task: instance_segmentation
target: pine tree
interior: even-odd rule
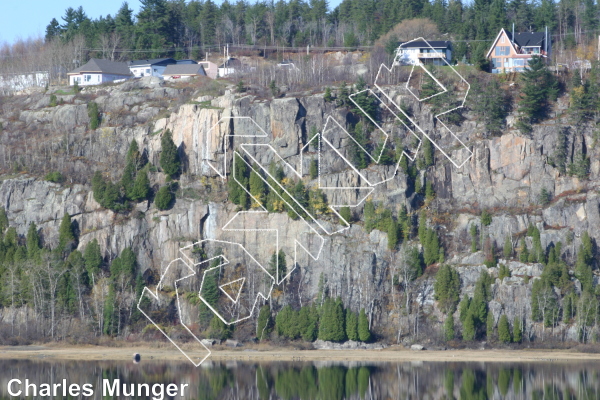
[[[369,342],[371,339],[371,333],[369,327],[369,322],[364,308],[360,310],[358,321],[358,332],[359,338],[361,342]]]
[[[459,318],[462,324],[466,320],[466,316],[467,316],[470,305],[470,298],[465,294],[459,305]]]
[[[272,329],[272,322],[273,324],[270,307],[267,303],[261,307],[259,314],[257,323],[256,336],[259,340],[264,340],[269,338],[270,333]]]
[[[132,199],[132,194],[134,187],[134,183],[136,179],[136,170],[132,160],[128,160],[124,169],[120,184],[122,189],[125,194],[125,198]]]
[[[521,75],[522,87],[521,99],[519,103],[519,111],[529,123],[535,122],[545,117],[550,101],[554,99],[558,92],[556,79],[546,67],[542,58],[534,55]]]
[[[486,335],[488,340],[492,340],[493,333],[494,331],[494,325],[495,321],[494,320],[493,314],[492,312],[488,312],[486,323]]]
[[[442,265],[436,274],[434,286],[434,298],[438,301],[438,305],[441,311],[447,314],[452,314],[456,311],[456,307],[460,299],[460,280],[458,272],[450,266],[446,265]]]
[[[97,103],[93,101],[92,101],[88,103],[87,107],[88,111],[88,115],[90,119],[90,129],[94,130],[97,129],[100,124],[100,114],[99,112]]]
[[[509,235],[505,237],[505,240],[503,250],[503,255],[506,260],[509,260],[512,254],[513,249],[512,248],[512,242],[510,237]]]
[[[357,341],[359,340],[358,327],[358,317],[355,313],[350,310],[347,310],[346,315],[346,332],[348,340]]]
[[[328,87],[325,88],[324,97],[324,101],[327,102],[332,102],[334,99],[331,93],[331,89]]]
[[[345,340],[346,336],[344,322],[344,310],[341,301],[335,301],[329,297],[324,303],[320,322],[319,333],[319,339],[327,341],[333,341],[340,342]],[[359,338],[360,336],[360,318],[359,320]]]
[[[100,171],[96,171],[93,176],[92,181],[92,189],[95,201],[102,205],[104,202],[104,194],[106,187],[106,183]]]
[[[510,330],[510,328],[507,316],[504,313],[500,318],[498,325],[498,337],[501,342],[506,343],[510,343],[512,340],[512,336]]]
[[[27,247],[28,259],[32,259],[36,258],[39,254],[40,250],[40,238],[36,224],[34,222],[30,222],[26,238],[27,240]]]
[[[84,254],[84,261],[86,270],[91,281],[93,275],[97,275],[100,270],[100,267],[102,263],[102,257],[100,247],[97,240],[98,239],[94,239],[88,243],[85,249]]]
[[[463,324],[463,333],[462,331],[463,340],[467,341],[471,341],[474,340],[476,332],[475,327],[475,320],[473,314],[469,311],[466,315]]]
[[[5,208],[4,207],[0,207],[0,236],[2,235],[9,226],[9,223]]]
[[[347,223],[351,223],[352,221],[352,215],[351,211],[349,207],[345,206],[340,208],[340,215]]]
[[[150,184],[147,173],[147,169],[141,169],[137,174],[133,188],[130,195],[131,199],[135,201],[142,201],[147,199],[150,193]]]
[[[318,161],[317,159],[313,159],[312,161],[311,159],[309,170],[309,175],[311,179],[316,179],[318,176],[319,169],[318,166]]]
[[[388,249],[391,250],[395,250],[398,244],[399,239],[398,230],[398,226],[396,221],[393,217],[389,219],[388,224],[387,233],[388,245]]]
[[[169,185],[165,185],[160,188],[157,193],[154,201],[156,205],[159,210],[165,210],[169,208],[173,200],[173,196],[170,190]]]
[[[478,242],[477,237],[478,231],[477,227],[474,223],[470,225],[471,245],[471,252],[473,253],[477,252],[477,244]]]
[[[177,147],[173,141],[171,132],[168,128],[161,138],[161,144],[160,165],[163,170],[165,174],[172,178],[176,176],[180,171],[181,163]]]
[[[528,262],[529,256],[529,252],[524,238],[522,238],[520,242],[520,251],[519,258],[521,262]]]
[[[252,205],[255,206],[264,205],[267,197],[267,188],[263,180],[258,172],[253,168],[250,171],[249,186],[251,195],[259,202]]]
[[[514,318],[513,325],[513,336],[512,340],[516,343],[520,343],[522,339],[522,323],[519,317],[515,316]]]
[[[366,231],[370,233],[375,227],[376,222],[375,209],[373,202],[369,199],[365,204],[363,211],[364,219],[364,226]]]
[[[450,341],[454,339],[455,337],[455,329],[454,318],[452,314],[449,314],[446,319],[444,323],[444,336],[446,341]]]
[[[64,250],[70,251],[75,245],[76,239],[74,232],[70,215],[66,211],[60,223],[59,232],[59,249]]]

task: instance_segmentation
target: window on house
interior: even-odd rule
[[[495,50],[495,55],[498,56],[509,55],[510,53],[510,47],[508,46],[497,46]]]
[[[499,42],[504,43],[505,41],[505,39],[503,35],[501,38],[501,41]]]
[[[150,73],[151,72],[149,67],[148,69],[147,67],[146,72],[146,73]]]
[[[502,62],[501,58],[492,58],[492,67],[495,68],[501,68],[502,66]]]
[[[84,75],[84,81],[87,82],[91,81],[91,75]]]

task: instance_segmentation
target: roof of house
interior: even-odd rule
[[[446,48],[451,45],[451,41],[428,41],[416,40],[418,41],[404,42],[400,42],[399,45],[402,48],[424,48],[428,47],[439,48]]]
[[[181,75],[206,75],[205,71],[202,65],[196,64],[172,64],[167,66],[167,67],[163,73],[164,76]]]
[[[132,61],[130,65],[128,66],[133,67],[147,65],[168,64],[172,64],[176,63],[176,60],[172,58],[158,58],[156,59],[152,59],[140,60]]]
[[[516,33],[514,38],[514,42],[521,47],[536,46],[543,46],[545,38],[545,32],[524,32],[522,33]],[[507,32],[510,39],[511,34]]]
[[[219,68],[229,68],[240,67],[242,66],[241,61],[235,58],[231,58],[231,57],[221,65],[220,64]]]
[[[98,73],[129,76],[132,74],[131,73],[126,63],[122,62],[116,62],[104,59],[98,59],[92,58],[84,65],[79,67],[68,73],[69,74],[94,73]]]
[[[184,59],[180,60],[176,60],[176,64],[198,64],[195,60],[191,59]]]

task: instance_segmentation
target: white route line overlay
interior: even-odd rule
[[[396,176],[401,159],[404,155],[414,162],[423,140],[371,89],[366,89],[360,92],[354,93],[348,97],[385,137],[380,154],[375,158],[354,139],[342,125],[329,115],[325,125],[318,137],[317,155],[318,165],[317,188],[327,190],[353,190],[357,192],[366,190],[367,194],[359,198],[355,204],[337,204],[328,206],[346,226],[341,229],[331,232],[314,216],[309,213],[285,188],[270,175],[268,168],[262,165],[251,153],[247,147],[265,146],[297,176],[301,179],[303,175],[303,163],[304,151],[315,138],[310,138],[300,152],[299,171],[283,159],[270,143],[244,143],[239,146],[249,158],[300,208],[326,235],[330,236],[349,228],[350,224],[340,214],[335,208],[340,207],[359,207],[375,189],[376,186],[392,179]],[[378,165],[389,139],[389,134],[355,102],[354,97],[365,91],[369,92],[419,141],[412,157],[404,149],[391,177],[378,182],[371,182],[348,160],[333,145],[325,136],[328,124],[332,122],[357,144],[362,151]],[[139,306],[146,292],[158,301],[158,292],[162,287],[167,270],[175,262],[181,261],[191,270],[190,274],[175,281],[178,309],[181,316],[181,308],[177,282],[197,275],[188,263],[194,264],[183,251],[205,242],[219,242],[239,246],[273,281],[267,296],[260,292],[256,296],[249,315],[232,322],[227,321],[201,295],[206,273],[229,264],[229,260],[221,254],[222,263],[215,267],[204,270],[199,297],[215,315],[228,325],[250,318],[253,314],[260,295],[265,301],[270,298],[275,283],[279,284],[289,277],[297,266],[298,245],[315,261],[319,258],[324,246],[324,239],[303,216],[295,212],[321,241],[318,253],[315,255],[296,239],[294,243],[294,266],[283,278],[279,279],[279,261],[277,256],[276,276],[272,276],[267,269],[252,256],[243,245],[234,242],[206,239],[180,249],[183,257],[170,262],[157,287],[155,294],[145,286],[137,308],[181,352],[197,367],[212,353],[191,331],[185,324],[181,322],[187,331],[207,350],[208,354],[197,363],[169,337]],[[231,116],[221,118],[207,133],[202,160],[222,178],[227,179],[227,153],[226,138],[232,136],[254,138],[268,138],[266,131],[250,116]],[[368,186],[346,187],[330,187],[321,185],[321,163],[322,141],[326,143]],[[460,168],[471,158],[473,153],[438,117],[464,107],[470,88],[469,83],[443,58],[447,66],[468,86],[460,105],[434,116],[442,125],[467,151],[469,155],[462,163],[458,164],[385,92],[378,82],[384,67],[390,74],[396,66],[397,56],[391,69],[382,63],[375,79],[374,85],[385,97],[419,132],[430,140],[436,147],[455,167]],[[226,120],[230,123],[237,119],[247,119],[258,128],[259,133],[254,135],[244,135],[228,134],[224,135],[222,144],[223,170],[219,171],[212,163],[209,152],[209,133]],[[449,91],[420,62],[413,66],[406,84],[407,90],[420,102]],[[421,67],[443,90],[422,100],[412,92],[409,85],[415,66]],[[222,227],[222,231],[263,231],[276,233],[276,248],[279,249],[279,229],[240,229],[226,228],[241,215],[249,216],[253,213],[268,213],[264,207],[239,181],[235,174],[235,161],[238,155],[252,170],[253,168],[237,151],[233,151],[233,178],[256,203],[260,205],[261,211],[240,211]],[[238,301],[245,281],[245,277],[218,286],[235,305]],[[242,281],[235,300],[222,288],[240,281]],[[294,209],[283,196],[279,194],[263,175],[259,174],[264,183],[290,208]],[[423,41],[432,49],[434,49],[423,37],[403,43],[400,47],[415,41]],[[214,259],[214,257],[201,262],[205,263]]]

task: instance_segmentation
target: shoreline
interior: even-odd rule
[[[504,350],[500,349],[480,350],[463,349],[459,350],[428,350],[414,351],[402,348],[391,348],[380,350],[297,350],[281,348],[277,349],[251,349],[211,349],[211,354],[205,361],[226,361],[263,362],[286,361],[391,362],[600,362],[600,353],[587,353],[569,350],[524,349],[518,350]],[[134,353],[140,353],[142,361],[173,361],[190,362],[187,358],[173,346],[160,346],[132,345],[125,347],[85,346],[81,345],[69,347],[57,345],[0,346],[0,360],[16,359],[102,361],[131,361]],[[189,354],[201,358],[206,355],[204,348],[189,348]]]

